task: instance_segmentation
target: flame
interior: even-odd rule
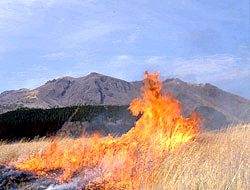
[[[89,189],[137,189],[142,188],[145,183],[147,177],[154,166],[163,160],[166,155],[174,151],[183,143],[187,142],[196,136],[199,132],[198,124],[200,119],[194,114],[189,118],[182,117],[182,109],[179,103],[169,91],[161,93],[162,84],[156,72],[151,74],[146,72],[144,78],[144,86],[142,89],[142,95],[133,101],[129,108],[134,115],[142,114],[135,126],[130,131],[119,138],[113,138],[112,136],[104,137],[99,137],[97,134],[90,138],[84,138],[77,139],[74,145],[68,149],[60,148],[59,144],[55,139],[50,145],[47,151],[38,153],[21,162],[16,163],[15,168],[35,172],[36,174],[48,177],[57,177],[59,183],[65,183],[71,181],[75,176],[80,176],[78,179],[84,188]]]

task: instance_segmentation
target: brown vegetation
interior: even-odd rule
[[[178,150],[166,157],[164,161],[155,168],[149,178],[144,180],[148,183],[150,189],[189,189],[250,189],[250,124],[246,125],[239,125],[235,127],[231,127],[226,130],[212,133],[205,133],[197,137],[194,141],[183,144]],[[21,141],[17,143],[9,144],[2,142],[0,146],[0,163],[8,162],[11,160],[17,160],[41,150],[46,150],[49,146],[49,141],[45,139],[40,139],[29,142]],[[71,146],[75,143],[76,139],[65,138],[58,140],[60,146],[66,148]]]
[[[250,124],[246,125],[239,125],[217,133],[206,133],[197,137],[197,139],[184,145],[177,151],[166,158],[163,163],[159,164],[154,170],[148,180],[151,186],[151,189],[164,189],[168,190],[175,189],[189,190],[196,189],[229,189],[233,190],[238,189],[250,189]]]

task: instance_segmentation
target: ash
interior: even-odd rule
[[[49,185],[47,189],[45,190],[74,190],[79,189],[81,185],[79,185],[81,184],[77,182],[78,180],[76,179],[71,182],[67,184],[60,184],[54,185],[56,184]]]
[[[73,179],[68,183],[62,184],[58,184],[58,180],[49,178],[39,176],[39,177],[35,174],[34,173],[15,169],[14,166],[0,166],[0,190],[25,190],[29,189],[36,190],[73,190],[86,189],[85,185],[83,184],[87,184],[88,180],[83,180],[82,177],[78,176]]]
[[[0,166],[0,190],[17,190],[15,189],[21,190],[25,190],[29,189],[36,190],[71,190],[76,189],[74,184],[72,182],[65,185],[58,185],[56,180],[54,179],[50,179],[43,177],[39,177],[39,178],[34,174],[31,172],[24,171],[15,169],[13,166]]]

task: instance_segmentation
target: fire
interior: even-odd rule
[[[105,137],[99,137],[97,134],[90,138],[84,138],[77,139],[75,145],[67,149],[62,149],[56,140],[51,143],[47,151],[35,154],[23,161],[16,163],[15,168],[35,172],[36,174],[48,177],[57,177],[59,183],[66,183],[77,177],[79,183],[81,188],[92,189],[137,189],[145,187],[146,179],[153,167],[158,163],[162,161],[166,155],[174,151],[183,143],[187,142],[196,136],[199,132],[198,124],[200,119],[193,114],[190,119],[182,116],[182,109],[179,103],[170,92],[161,93],[162,84],[156,72],[151,74],[146,71],[144,79],[144,86],[142,89],[142,95],[133,101],[129,108],[134,115],[142,114],[135,126],[130,131],[119,138],[115,138],[111,136]]]

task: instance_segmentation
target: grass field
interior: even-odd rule
[[[196,140],[188,143],[183,146],[173,154],[169,155],[164,161],[155,168],[148,180],[150,182],[152,189],[163,189],[170,190],[174,189],[189,190],[198,190],[202,189],[237,190],[250,189],[250,125],[240,125],[215,133],[205,133],[196,138]]]
[[[250,124],[247,125],[241,125],[230,127],[226,130],[201,134],[202,135],[197,136],[194,141],[186,143],[173,153],[168,155],[163,162],[156,166],[152,171],[151,175],[145,180],[150,189],[162,190],[163,189],[170,190],[175,189],[180,190],[221,189],[233,190],[250,189]],[[49,145],[49,139],[38,139],[29,142],[23,141],[16,143],[9,144],[4,142],[0,143],[0,163],[6,163],[10,161],[21,159],[38,151],[45,150]],[[59,140],[59,145],[63,147],[71,147],[76,140],[66,138]]]
[[[48,139],[42,138],[40,139],[33,140],[31,141],[27,141],[26,139],[22,139],[21,141],[13,143],[8,143],[5,141],[0,142],[0,163],[7,163],[11,161],[16,161],[16,160],[24,158],[32,154],[48,147],[49,143]]]

